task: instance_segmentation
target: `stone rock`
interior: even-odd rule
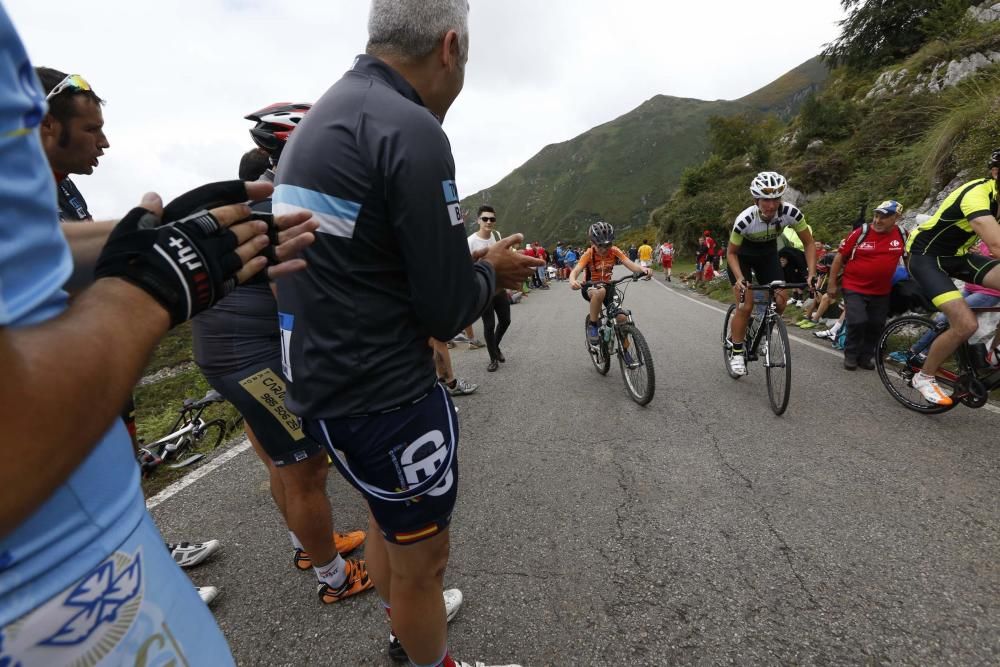
[[[972,178],[968,172],[962,172],[952,180],[952,181],[922,202],[919,206],[907,207],[906,201],[902,203],[907,208],[900,223],[903,228],[909,232],[919,225],[928,220],[937,210],[946,197],[959,186]]]
[[[987,2],[979,6],[970,7],[967,13],[968,17],[979,22],[984,23],[1000,21],[1000,3],[995,3]]]
[[[808,151],[814,151],[822,147],[825,143],[820,139],[814,139],[808,143],[807,148]]]

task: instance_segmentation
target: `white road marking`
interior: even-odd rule
[[[174,496],[184,489],[216,470],[247,450],[251,448],[249,440],[244,437],[244,440],[210,462],[185,476],[176,482],[170,485],[154,496],[146,501],[146,507],[150,510]]]
[[[701,306],[720,313],[724,315],[727,311],[729,307],[723,308],[705,302],[682,293],[677,290],[668,287],[654,278],[653,281],[667,292],[677,297],[684,299]],[[827,354],[840,358],[843,356],[841,352],[825,346],[805,340],[793,335],[789,335],[789,339],[794,342],[801,344]],[[993,413],[1000,414],[1000,407],[988,402],[983,408]]]

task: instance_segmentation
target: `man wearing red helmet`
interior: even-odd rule
[[[245,431],[256,452],[268,470],[271,494],[286,523],[294,551],[293,564],[300,570],[314,569],[319,581],[318,592],[321,602],[329,604],[372,587],[363,560],[345,560],[341,557],[358,548],[366,538],[363,530],[334,534],[329,500],[326,492],[327,460],[320,445],[303,434],[297,419],[284,408],[284,383],[281,376],[281,351],[275,298],[268,284],[243,285],[218,303],[216,308],[194,318],[192,328],[194,358],[210,385],[236,407],[245,420]],[[273,169],[289,136],[310,108],[309,104],[275,103],[245,117],[257,122],[250,132],[253,141],[268,157],[271,167],[259,179],[273,182]],[[255,209],[270,213],[270,199],[254,204]]]

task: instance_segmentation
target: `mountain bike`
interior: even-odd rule
[[[986,361],[986,346],[982,343],[963,342],[958,349],[942,362],[935,375],[940,386],[951,389],[952,405],[938,405],[927,402],[912,384],[913,377],[920,371],[931,344],[936,337],[949,328],[948,320],[936,321],[920,316],[910,315],[891,320],[883,329],[876,349],[875,364],[882,383],[892,396],[908,409],[925,414],[937,414],[945,412],[962,403],[972,408],[979,408],[987,404],[991,390],[1000,388],[1000,370],[992,369]],[[977,317],[984,312],[1000,312],[1000,306],[971,308]]]
[[[655,389],[655,373],[652,358],[647,342],[635,324],[630,310],[622,308],[626,289],[619,289],[618,285],[629,281],[634,282],[644,277],[642,272],[607,282],[582,282],[582,290],[602,285],[613,292],[609,307],[607,299],[602,305],[599,328],[599,343],[593,346],[587,337],[587,328],[589,324],[589,314],[585,316],[585,337],[588,354],[598,372],[604,376],[609,372],[612,356],[617,356],[625,385],[629,395],[639,405],[646,405],[652,400]]]
[[[751,318],[748,324],[744,346],[748,370],[750,362],[760,359],[765,369],[769,401],[775,416],[783,414],[789,402],[791,382],[791,359],[788,336],[785,324],[777,310],[775,292],[780,289],[799,289],[808,287],[808,283],[789,283],[780,280],[764,285],[750,285],[744,292],[740,302],[744,303],[746,291],[753,291],[755,304]],[[738,305],[733,303],[727,311],[722,332],[722,343],[725,368],[730,377],[738,380],[744,376],[732,372],[729,362],[732,356],[731,322]],[[766,290],[766,297],[761,293]]]
[[[158,466],[174,461],[166,467],[173,469],[185,467],[202,459],[208,451],[214,450],[221,442],[228,430],[226,420],[219,418],[208,421],[202,420],[202,414],[206,408],[213,404],[224,402],[224,398],[216,390],[211,390],[201,399],[184,399],[176,420],[168,434],[149,444],[145,444],[143,440],[139,440],[138,460],[144,478],[150,476]]]

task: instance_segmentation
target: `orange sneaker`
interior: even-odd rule
[[[365,561],[360,559],[347,559],[345,563],[346,579],[344,583],[339,589],[335,589],[323,581],[319,583],[317,591],[320,601],[324,604],[331,604],[360,593],[373,587],[373,583],[368,574]]]
[[[352,552],[363,544],[366,538],[366,532],[362,530],[357,530],[344,533],[338,532],[334,533],[333,538],[335,547],[341,556],[345,556]],[[311,569],[311,557],[304,549],[295,549],[293,557],[293,564],[298,570],[305,571]]]

